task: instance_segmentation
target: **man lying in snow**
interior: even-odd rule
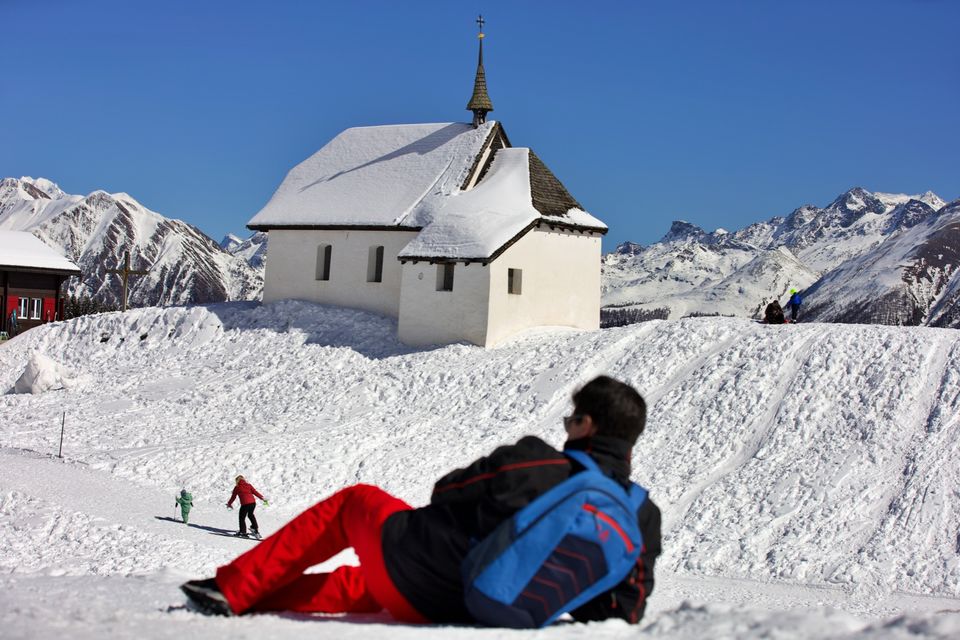
[[[567,437],[563,454],[536,437],[527,436],[443,477],[436,483],[429,505],[416,509],[374,486],[356,485],[345,488],[305,511],[257,546],[216,571],[216,578],[186,582],[181,588],[194,606],[207,613],[225,615],[272,611],[323,612],[374,612],[385,608],[399,621],[423,623],[476,623],[479,619],[467,608],[462,567],[471,549],[502,524],[541,495],[590,468],[599,468],[603,482],[615,481],[614,493],[632,486],[629,480],[632,447],[645,427],[646,407],[641,396],[631,386],[601,375],[573,394],[574,414],[563,419]],[[605,577],[608,587],[592,596],[582,589],[583,597],[569,613],[579,622],[615,617],[638,623],[654,585],[654,563],[661,550],[660,511],[639,486],[640,497],[635,510],[641,542],[631,546],[623,529],[637,531],[631,520],[623,527],[588,503],[580,506],[603,520],[591,520],[602,540],[624,545],[633,555],[621,574]],[[349,546],[354,548],[361,566],[342,566],[327,574],[304,574],[305,569],[325,561]],[[544,615],[529,626],[550,623],[561,611],[550,617]],[[520,625],[487,617],[486,624]],[[588,566],[590,582],[604,582]],[[557,567],[577,583],[572,571]],[[613,527],[601,531],[605,523]]]

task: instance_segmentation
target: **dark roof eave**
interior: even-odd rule
[[[30,267],[19,265],[8,265],[0,264],[0,271],[11,271],[57,275],[74,276],[79,276],[83,273],[79,269],[73,270],[52,268],[34,267]]]
[[[415,226],[387,225],[319,225],[297,224],[247,224],[246,228],[253,231],[269,231],[274,229],[281,230],[365,230],[388,231],[420,231],[423,227]]]
[[[609,227],[596,227],[557,220],[544,216],[537,221],[542,225],[561,228],[574,231],[583,231],[605,235],[609,232]]]
[[[414,262],[424,261],[432,264],[439,263],[480,263],[485,266],[493,261],[530,231],[544,225],[552,228],[556,227],[568,230],[606,235],[608,228],[598,228],[553,221],[543,218],[539,218],[528,225],[494,252],[488,257],[460,257],[422,256],[398,256],[398,260],[402,263],[409,261]]]

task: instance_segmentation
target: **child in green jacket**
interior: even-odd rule
[[[183,523],[188,524],[189,514],[193,505],[192,502],[192,495],[184,489],[180,493],[179,497],[175,498],[176,505],[179,505],[181,511]]]

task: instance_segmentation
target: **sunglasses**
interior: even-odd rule
[[[569,429],[573,425],[580,422],[584,416],[580,414],[574,414],[563,417],[563,422],[565,429]]]

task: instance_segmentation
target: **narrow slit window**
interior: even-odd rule
[[[437,282],[436,291],[453,291],[454,271],[454,264],[441,264],[437,265]]]
[[[373,246],[369,248],[367,279],[367,282],[371,282],[378,283],[382,282],[383,260],[384,250],[384,246]]]
[[[315,276],[316,280],[321,281],[326,281],[330,280],[330,272],[332,252],[332,245],[319,245],[317,251],[316,275]]]
[[[520,295],[522,291],[522,270],[520,269],[508,268],[508,294]]]

